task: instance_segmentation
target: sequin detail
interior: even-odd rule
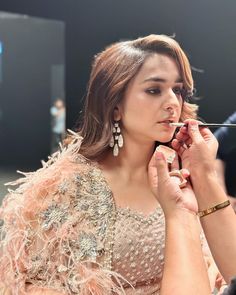
[[[142,213],[136,212],[128,208],[117,208],[118,214],[117,218],[113,253],[113,270],[120,273],[125,278],[134,286],[135,290],[134,290],[127,285],[125,285],[126,294],[130,295],[143,294],[151,295],[152,294],[159,294],[161,280],[162,276],[164,257],[165,229],[164,215],[162,210],[159,206],[153,213],[148,216],[143,215]]]
[[[68,217],[68,207],[70,206],[56,204],[52,204],[44,211],[40,213],[40,217],[42,218],[42,223],[41,225],[43,230],[48,230],[52,228],[53,227],[58,227],[66,221]]]

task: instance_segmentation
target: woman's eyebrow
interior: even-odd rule
[[[159,82],[163,83],[167,82],[167,80],[163,78],[157,77],[151,77],[146,79],[141,83],[152,82]],[[183,83],[183,80],[180,78],[179,78],[174,82],[177,83]]]

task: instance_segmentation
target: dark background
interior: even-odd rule
[[[0,109],[1,113],[0,120],[0,166],[17,165],[27,168],[28,166],[37,167],[40,163],[40,159],[44,159],[50,152],[51,138],[51,123],[50,108],[52,104],[52,100],[58,97],[64,97],[64,80],[60,77],[64,66],[64,22],[55,21],[33,17],[27,17],[20,14],[4,13],[0,13],[0,40],[2,43],[2,78],[0,84]]]
[[[194,74],[198,96],[202,98],[198,103],[200,107],[200,117],[209,122],[223,122],[235,109],[236,51],[236,0],[230,0],[141,0],[0,0],[0,11],[17,13],[57,20],[65,22],[66,29],[65,33],[66,71],[65,77],[67,114],[67,128],[73,128],[78,117],[86,87],[89,75],[91,63],[93,56],[107,45],[118,40],[138,37],[153,33],[171,35],[175,34],[177,40],[187,52],[193,67],[198,69]]]

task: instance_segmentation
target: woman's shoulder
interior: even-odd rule
[[[1,214],[4,208],[6,212],[12,209],[17,210],[17,208],[23,212],[31,212],[30,215],[37,214],[37,212],[46,210],[52,203],[53,205],[61,203],[66,204],[76,203],[77,206],[83,206],[83,203],[98,200],[106,200],[110,204],[112,203],[111,192],[103,176],[102,172],[98,167],[96,163],[84,157],[79,153],[80,142],[77,138],[77,140],[64,149],[55,153],[51,156],[49,158],[47,162],[42,162],[42,167],[34,172],[22,173],[24,176],[9,184],[10,187],[17,187],[14,189],[10,189],[8,194],[4,199]]]
[[[64,284],[65,276],[68,283],[68,288],[79,291],[80,285],[88,284],[88,279],[77,283],[78,269],[83,268],[82,273],[86,268],[84,262],[97,263],[98,258],[103,260],[106,245],[105,241],[115,209],[111,192],[101,171],[96,164],[83,157],[76,148],[69,146],[67,149],[53,155],[44,163],[42,168],[32,173],[26,173],[24,178],[16,181],[14,185],[20,185],[17,189],[10,191],[0,211],[0,246],[3,250],[0,254],[0,281],[6,282],[12,286],[16,279],[24,281],[28,279],[37,285],[51,287],[58,286],[58,290],[67,291]],[[110,277],[101,269],[103,279],[108,277],[110,285]],[[13,269],[17,269],[17,278],[15,275],[16,271],[12,271],[11,266],[17,264]],[[57,274],[52,277],[49,273]],[[92,272],[89,268],[88,274]]]

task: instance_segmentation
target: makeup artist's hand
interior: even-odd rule
[[[198,207],[196,199],[193,191],[191,185],[187,182],[187,186],[181,189],[179,186],[179,181],[178,177],[170,176],[167,163],[163,153],[156,151],[155,155],[155,159],[157,175],[157,193],[156,197],[162,208],[164,212],[166,217],[171,216],[178,210],[180,209],[189,211],[193,213],[197,213]],[[189,174],[187,170],[182,172],[186,178]]]
[[[158,179],[157,173],[156,162],[156,150],[153,154],[148,166],[148,178],[150,186],[152,191],[155,196],[157,195]],[[179,163],[177,153],[176,154],[174,150],[173,151],[176,155],[172,163],[172,164],[169,165],[169,171],[178,170],[179,170]],[[188,176],[189,175],[185,176],[188,177]]]
[[[182,163],[183,167],[189,169],[191,175],[197,173],[205,173],[209,172],[212,173],[215,169],[215,161],[218,143],[215,137],[210,130],[206,127],[200,127],[197,125],[201,122],[194,120],[186,120],[187,126],[181,127],[172,142],[172,146],[176,151],[181,158]]]

